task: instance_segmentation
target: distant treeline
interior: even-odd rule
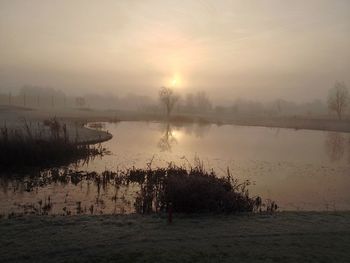
[[[150,97],[131,94],[124,97],[108,94],[104,95],[96,94],[83,94],[78,96],[66,95],[63,91],[47,87],[31,86],[24,86],[17,92],[0,92],[0,105],[9,105],[33,108],[80,108],[103,109],[107,110],[110,109],[116,109],[135,110],[143,108],[146,105],[150,105],[155,103],[155,100],[150,98]]]
[[[195,94],[190,93],[180,98],[173,112],[179,114],[183,113],[203,115],[211,114],[209,115],[232,116],[236,115],[239,116],[292,116],[296,115],[313,116],[321,116],[328,115],[329,111],[326,104],[320,100],[304,103],[297,103],[280,99],[268,102],[263,102],[241,99],[233,99],[232,104],[221,105],[219,104],[215,105],[210,99],[205,92],[199,92]],[[161,105],[157,104],[145,106],[144,110],[155,113],[162,110]]]
[[[147,112],[155,114],[164,112],[159,102],[158,98],[153,98],[149,96],[143,96],[132,94],[121,97],[109,94],[104,95],[98,94],[84,94],[77,96],[66,95],[63,91],[47,87],[31,86],[23,86],[17,93],[7,92],[0,92],[0,105],[10,105],[27,107],[32,108],[85,108],[109,110],[127,110]],[[174,113],[197,114],[233,115],[274,116],[288,116],[295,115],[314,116],[327,115],[329,112],[325,102],[318,100],[306,103],[297,103],[281,99],[268,102],[262,102],[242,99],[232,98],[232,103],[223,105],[219,103],[214,104],[208,95],[204,92],[178,94],[179,99],[174,109]]]
[[[58,107],[62,107],[66,105],[71,105],[75,103],[75,98],[71,98],[66,96],[62,91],[51,88],[47,88],[34,86],[23,86],[19,91],[15,93],[11,92],[4,93],[0,93],[0,104],[4,105],[23,106],[21,107],[37,108]]]

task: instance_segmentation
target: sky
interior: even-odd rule
[[[298,101],[306,101],[325,98],[329,89],[337,81],[343,81],[350,87],[350,1],[346,0],[289,0],[242,1],[210,0],[145,0],[141,1],[131,0],[95,0],[40,0],[23,1],[17,0],[0,0],[0,88],[4,90],[27,85],[36,85],[53,87],[69,93],[95,93],[123,95],[129,93],[156,96],[160,86],[169,86],[182,93],[203,90],[218,100],[235,99],[239,97],[254,100],[269,100],[279,98]]]

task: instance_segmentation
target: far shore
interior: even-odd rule
[[[317,262],[350,262],[350,212],[282,212],[274,214],[212,215],[182,215],[174,214],[172,224],[168,224],[166,215],[134,215],[62,216],[30,216],[7,219],[0,219],[0,246],[1,262],[160,262]]]
[[[211,124],[222,125],[229,125],[252,126],[280,128],[314,130],[338,132],[350,132],[350,119],[339,120],[325,116],[312,117],[298,116],[262,117],[244,116],[220,116],[211,114],[203,115],[173,114],[169,119],[165,118],[164,114],[149,113],[133,111],[109,110],[77,109],[31,109],[19,107],[0,106],[0,128],[7,124],[7,127],[18,127],[23,124],[24,119],[28,122],[41,122],[46,119],[56,117],[66,124],[70,131],[71,136],[75,136],[77,131],[79,135],[79,142],[85,144],[93,144],[105,141],[110,139],[112,136],[105,131],[96,130],[87,128],[84,125],[90,122],[108,122],[131,121],[169,121],[177,125],[189,123],[197,123],[201,125]]]

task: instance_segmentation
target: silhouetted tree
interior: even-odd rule
[[[209,98],[205,92],[201,91],[194,94],[190,93],[186,95],[185,102],[185,110],[188,112],[195,113],[193,112],[200,113],[205,113],[211,111],[213,107],[211,102]]]
[[[193,112],[195,109],[195,104],[194,97],[192,93],[190,93],[186,95],[185,102],[185,110],[188,112]]]
[[[329,92],[328,97],[328,107],[331,111],[335,111],[336,112],[339,119],[341,119],[344,111],[348,105],[349,103],[349,92],[346,86],[343,82],[337,82],[334,86]]]
[[[85,99],[82,97],[77,97],[76,100],[76,105],[79,107],[84,107],[85,105]]]
[[[198,111],[204,113],[202,112],[207,112],[212,110],[212,104],[209,98],[205,92],[201,91],[196,94],[196,99],[197,107]]]
[[[66,95],[60,90],[48,87],[37,86],[29,85],[25,85],[19,90],[18,97],[19,97],[23,99],[23,105],[28,106],[33,106],[35,105],[39,107],[46,106],[50,106],[52,107],[56,105],[53,104],[57,104],[56,106],[59,106],[58,101]]]
[[[222,106],[215,106],[214,111],[215,109],[215,113],[220,115],[225,114],[226,110],[226,108]]]
[[[163,87],[162,86],[159,92],[159,98],[161,102],[165,106],[166,110],[167,117],[169,117],[171,113],[174,108],[175,104],[178,102],[179,98],[174,92],[171,88]]]

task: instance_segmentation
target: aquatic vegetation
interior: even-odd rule
[[[78,160],[86,160],[94,156],[107,154],[107,150],[99,146],[82,145],[76,142],[69,141],[69,138],[66,124],[62,124],[55,118],[43,121],[44,126],[40,126],[36,127],[35,134],[33,134],[33,129],[29,127],[28,123],[24,120],[24,126],[20,129],[10,130],[5,126],[0,129],[0,167],[5,168],[11,167],[34,166],[44,166],[65,165]],[[48,130],[44,129],[48,126]]]
[[[150,163],[146,169],[139,169],[133,168],[124,170],[97,172],[78,171],[66,168],[62,169],[55,168],[16,178],[16,185],[23,185],[19,188],[28,192],[36,191],[40,188],[55,184],[70,185],[92,184],[95,188],[94,192],[96,196],[88,202],[77,199],[70,200],[70,206],[67,202],[68,193],[60,209],[51,214],[58,213],[62,215],[81,214],[104,214],[107,205],[109,213],[115,213],[134,212],[142,214],[167,212],[171,209],[175,213],[224,213],[257,212],[265,211],[269,213],[275,212],[278,208],[275,202],[267,200],[265,205],[260,196],[250,197],[248,189],[250,182],[246,181],[241,182],[233,178],[229,170],[226,177],[218,177],[213,170],[205,171],[203,164],[199,163],[189,169],[171,164],[164,168],[152,168]],[[50,196],[47,201],[30,204],[23,208],[23,214],[33,214],[44,215],[50,213],[52,206]],[[114,193],[105,194],[112,189],[116,189]],[[116,211],[117,202],[119,212]],[[133,204],[134,209],[130,210]],[[113,211],[111,206],[115,206]]]
[[[178,167],[170,164],[168,168],[149,169],[145,170],[139,169],[130,171],[130,179],[140,182],[140,190],[135,202],[135,208],[138,213],[149,213],[153,211],[162,211],[167,210],[171,206],[174,212],[189,213],[207,212],[226,213],[247,212],[260,211],[262,206],[261,197],[250,197],[247,187],[250,184],[248,180],[240,183],[228,173],[227,177],[218,177],[212,169],[209,173],[201,166],[196,166],[188,170],[182,167]]]

